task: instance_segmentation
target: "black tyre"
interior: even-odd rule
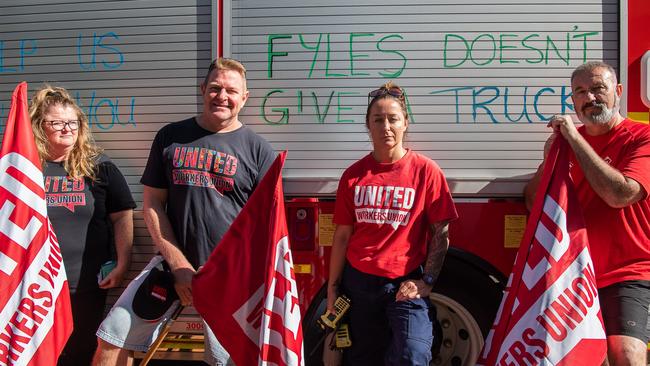
[[[315,297],[303,320],[303,331],[304,339],[303,339],[305,363],[306,366],[322,366],[323,336],[323,332],[316,322],[316,321],[325,311],[327,303],[327,287],[325,284]]]
[[[442,338],[437,349],[434,344],[434,357],[431,365],[474,366],[483,346],[485,338],[489,332],[500,303],[504,284],[496,278],[456,258],[448,256],[431,298],[437,309],[437,318],[440,323],[442,332]]]

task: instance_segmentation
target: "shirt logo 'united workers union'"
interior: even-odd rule
[[[222,194],[227,191],[232,191],[234,186],[234,181],[232,177],[237,172],[238,160],[235,156],[229,154],[206,148],[192,147],[176,147],[174,151],[173,162],[172,179],[174,184],[212,188]]]
[[[355,186],[354,202],[355,206],[355,214],[357,222],[381,224],[390,224],[395,230],[399,226],[406,226],[410,218],[410,210],[413,205],[415,197],[415,189],[407,187],[389,186]]]
[[[69,211],[74,212],[76,206],[86,206],[85,194],[83,193],[85,186],[85,182],[83,178],[73,178],[65,176],[49,176],[45,178],[44,186],[46,193],[46,201],[48,207],[66,207]]]

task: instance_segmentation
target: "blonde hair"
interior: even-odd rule
[[[96,178],[96,161],[101,151],[99,147],[95,145],[89,126],[87,116],[76,103],[66,89],[45,84],[41,89],[37,90],[34,94],[29,107],[29,112],[36,145],[42,165],[45,164],[49,157],[50,146],[45,132],[43,127],[44,123],[44,117],[48,112],[51,107],[59,105],[63,107],[70,107],[76,112],[79,125],[77,140],[71,151],[62,164],[70,177],[76,178],[87,177],[93,180]]]
[[[204,78],[203,84],[207,84],[209,76],[213,70],[230,70],[234,71],[238,73],[242,76],[243,81],[244,91],[248,90],[247,89],[246,80],[246,69],[242,63],[237,60],[229,58],[224,58],[220,57],[215,59],[212,61]]]

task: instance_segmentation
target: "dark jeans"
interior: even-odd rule
[[[94,353],[97,346],[97,338],[95,334],[103,318],[107,292],[106,290],[97,289],[71,294],[71,303],[74,329],[57,363],[58,366],[83,366],[90,365]]]
[[[416,299],[408,301],[395,301],[395,296],[401,282],[409,278],[420,278],[421,268],[404,277],[393,280],[360,272],[347,264],[344,270],[342,281],[342,290],[351,299],[350,318],[350,331],[352,347],[345,351],[344,356],[345,365],[428,365],[431,360],[431,348],[433,341],[433,326],[432,321],[436,321],[435,308],[428,299]]]

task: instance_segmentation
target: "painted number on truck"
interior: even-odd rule
[[[188,331],[202,331],[204,327],[203,323],[201,322],[187,322],[186,325],[185,330]]]

